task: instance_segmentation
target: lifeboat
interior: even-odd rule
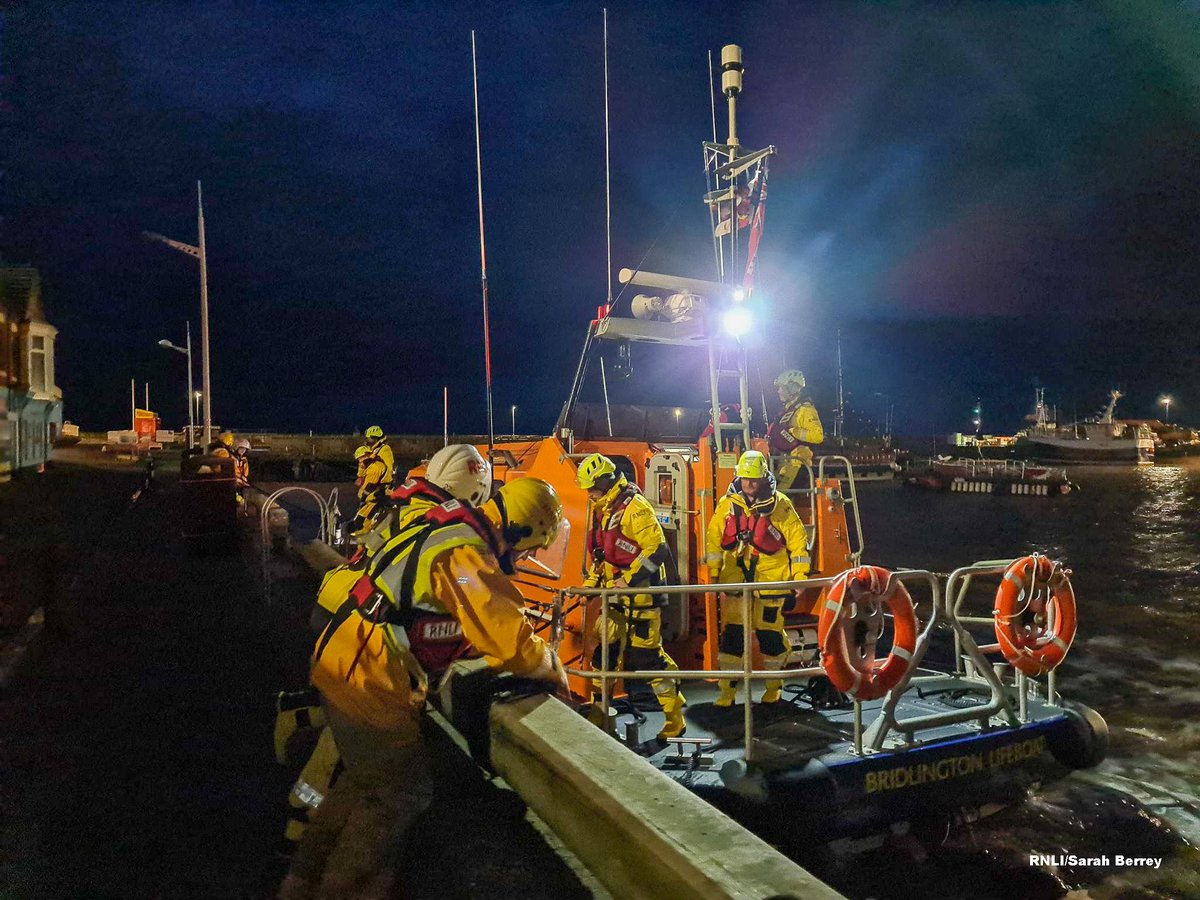
[[[999,647],[980,636],[994,624],[986,601],[968,610],[980,582],[1000,581],[1012,559],[966,565],[948,576],[923,571],[870,569],[874,587],[839,602],[820,633],[846,643],[835,654],[820,645],[817,620],[838,577],[863,564],[865,551],[853,462],[841,456],[817,456],[788,492],[806,528],[812,562],[808,580],[769,586],[793,595],[783,611],[793,650],[783,672],[765,672],[755,650],[748,671],[720,673],[740,684],[738,701],[731,708],[716,708],[720,593],[745,587],[710,585],[704,560],[705,530],[717,500],[728,490],[740,451],[757,445],[764,423],[753,419],[749,398],[761,396],[761,385],[751,383],[744,329],[756,312],[752,279],[773,146],[748,151],[731,136],[725,143],[703,142],[709,211],[722,279],[714,280],[625,268],[618,275],[623,290],[588,323],[572,386],[553,433],[540,439],[502,441],[479,449],[490,454],[497,482],[536,476],[556,487],[570,528],[565,555],[540,554],[522,564],[518,579],[537,629],[556,644],[582,712],[594,677],[604,682],[602,715],[592,718],[635,753],[780,846],[852,839],[915,816],[1018,800],[1031,784],[1104,759],[1107,729],[1098,713],[1064,700],[1052,671],[1037,679],[1006,664]],[[655,738],[664,716],[630,698],[629,685],[664,673],[598,672],[592,668],[596,617],[604,615],[603,590],[582,590],[589,498],[576,485],[577,464],[596,451],[605,455],[649,498],[672,552],[662,630],[688,702],[684,736],[664,742]],[[836,688],[821,660],[851,658],[855,670],[881,689],[852,696]],[[729,45],[721,51],[732,126],[741,83],[741,49]],[[912,595],[912,619],[898,643],[886,602],[899,594]],[[765,705],[748,703],[767,679],[784,678],[783,700]],[[736,228],[729,211],[737,197]],[[873,673],[887,664],[885,679]]]

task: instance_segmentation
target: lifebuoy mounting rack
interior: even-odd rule
[[[818,637],[822,665],[830,680],[838,690],[860,701],[878,699],[897,685],[909,669],[916,646],[918,629],[913,602],[906,588],[884,568],[864,565],[843,572],[831,586],[822,604],[818,626]],[[894,637],[891,651],[885,660],[876,660],[874,653],[875,642],[882,630],[884,604],[893,616]],[[859,630],[865,625],[865,633]]]
[[[1014,561],[1006,570],[997,589],[993,613],[995,632],[1001,652],[1009,663],[1028,676],[1039,676],[1055,669],[1067,655],[1076,633],[1077,626],[1076,601],[1067,568],[1037,553]]]

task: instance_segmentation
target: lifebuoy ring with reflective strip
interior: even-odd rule
[[[890,572],[880,567],[861,566],[842,573],[830,588],[821,608],[818,626],[818,637],[822,665],[833,686],[857,700],[877,700],[898,684],[909,668],[916,645],[918,628],[912,600],[903,584],[896,580],[889,589]],[[874,659],[874,639],[882,629],[882,607],[884,603],[892,614],[894,634],[892,649],[887,658],[881,661]],[[868,622],[868,639],[863,641],[858,631],[863,622]],[[874,635],[870,635],[870,622],[877,618],[879,627]]]
[[[1037,554],[1014,561],[1005,572],[996,593],[994,615],[996,637],[1005,659],[1018,670],[1030,676],[1039,676],[1056,668],[1067,655],[1077,630],[1076,600],[1069,579],[1069,571],[1047,557]],[[1053,627],[1049,625],[1053,610]]]

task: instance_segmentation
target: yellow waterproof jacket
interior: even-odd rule
[[[718,503],[706,531],[706,562],[712,583],[735,583],[797,580],[806,577],[810,566],[805,529],[788,496],[774,491],[769,498],[752,503],[738,490],[732,489]],[[756,525],[761,528],[772,526],[784,547],[770,554],[760,552],[746,536],[754,531]],[[759,523],[758,518],[766,518],[765,522]]]
[[[778,453],[791,451],[801,444],[817,445],[823,443],[824,437],[823,427],[816,409],[810,401],[797,399],[785,405],[778,418],[769,430],[769,439],[772,452]]]
[[[620,577],[633,587],[661,583],[661,569],[669,556],[669,549],[661,526],[648,499],[622,475],[604,497],[593,505],[587,543],[589,552],[595,544],[603,544],[603,536],[606,531],[615,531],[614,537],[627,539],[624,546],[632,545],[637,556],[625,567],[607,559],[600,561],[591,555],[586,561],[588,570],[584,583],[587,587],[608,587]],[[631,488],[635,493],[621,512],[619,520],[613,521],[616,506],[621,502],[622,494]]]
[[[314,610],[313,623],[322,622],[321,627],[334,615],[346,600],[351,589],[364,573],[370,560],[392,537],[420,520],[424,514],[437,505],[436,500],[416,495],[405,505],[397,507],[363,537],[361,544],[365,553],[359,560],[336,567],[325,574],[318,591],[317,600],[318,610]]]
[[[372,561],[372,584],[394,604],[401,584],[411,584],[409,595],[414,609],[446,616],[461,629],[461,635],[492,667],[540,678],[555,669],[555,659],[548,645],[534,633],[524,613],[524,601],[493,551],[495,540],[486,540],[468,523],[439,526],[421,521],[400,532]],[[363,723],[388,730],[415,733],[415,723],[426,694],[428,679],[410,650],[406,630],[388,622],[373,625],[348,602],[317,640],[310,673],[313,685],[342,712]],[[424,530],[429,531],[417,553],[394,553]]]
[[[374,461],[378,462],[383,468],[382,474],[379,478],[379,483],[389,488],[394,482],[395,478],[395,463],[393,451],[389,444],[385,440],[381,440],[370,448]]]

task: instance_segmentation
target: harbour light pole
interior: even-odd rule
[[[1159,399],[1158,403],[1164,406],[1164,424],[1169,424],[1169,410],[1172,399],[1169,395],[1164,395]]]
[[[186,347],[180,347],[165,339],[158,341],[159,346],[179,352],[185,355],[187,360],[187,377],[188,437],[188,448],[193,447],[195,442],[195,432],[194,403],[196,395],[193,384],[193,370],[190,331],[190,320],[186,327]]]
[[[179,251],[198,259],[200,268],[202,384],[204,434],[203,444],[206,448],[213,439],[212,430],[209,325],[206,254],[205,249],[205,231],[202,202],[201,182],[197,181],[198,216],[198,245],[195,246],[174,240],[153,232],[143,232],[143,236],[149,240],[163,243]]]

